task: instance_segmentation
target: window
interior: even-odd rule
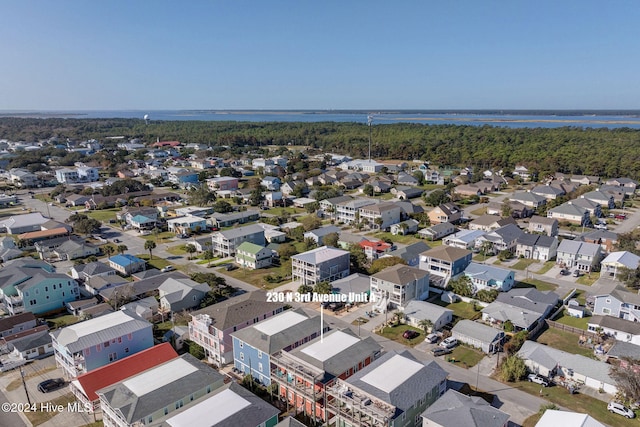
[[[97,352],[101,351],[101,346],[102,345],[98,344],[96,346],[96,351],[99,351]]]
[[[239,348],[243,348],[243,343],[241,340],[239,343]]]
[[[117,360],[117,353],[113,352],[115,353],[110,353],[109,356],[109,362],[113,362],[113,361]]]
[[[166,406],[164,409],[164,415],[167,415],[168,413],[168,409]]]
[[[106,348],[110,346],[110,342],[108,341],[107,341],[103,343],[103,347]]]
[[[611,313],[611,310],[608,308],[603,308],[602,311],[602,313],[607,315]]]
[[[48,292],[49,288],[48,290],[48,286],[45,286],[45,290],[44,288],[45,292]]]
[[[608,304],[612,303],[611,302],[611,299],[607,299],[604,301]]]
[[[263,365],[264,364],[260,363],[258,365],[258,369],[261,373],[263,370]]]
[[[129,348],[128,347],[124,349],[125,354],[126,353],[129,353]]]
[[[118,343],[122,343],[122,337],[118,337],[117,340]]]
[[[207,386],[206,391],[206,392],[208,395],[211,391],[211,386]]]
[[[258,351],[258,358],[262,358],[262,352],[260,351]]]
[[[149,416],[148,419],[148,423],[151,423],[152,421],[152,416]]]
[[[131,341],[132,339],[132,335],[130,332],[127,336],[128,340]]]
[[[241,351],[240,353],[240,360],[243,361],[244,361],[244,355]]]
[[[56,286],[55,283],[53,286],[53,290],[56,290]]]

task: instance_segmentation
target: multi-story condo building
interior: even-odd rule
[[[185,354],[180,357],[156,366],[143,372],[108,387],[101,389],[98,393],[105,427],[127,427],[151,425],[158,426],[174,413],[184,407],[190,407],[203,400],[211,393],[224,385],[224,376],[189,354]]]
[[[191,320],[189,324],[189,338],[203,347],[208,361],[220,367],[233,361],[233,341],[230,334],[271,317],[284,311],[285,303],[266,302],[266,294],[262,291],[257,291],[215,304],[191,313]]]
[[[53,331],[51,334],[57,366],[61,367],[67,377],[74,378],[81,374],[88,372],[153,346],[152,324],[130,312],[125,310],[115,312],[91,319]]]
[[[244,242],[250,242],[262,246],[266,246],[266,242],[263,228],[257,225],[253,224],[229,230],[216,232],[212,236],[212,249],[214,253],[226,257],[235,255],[237,246]]]
[[[363,369],[346,379],[339,379],[327,389],[328,426],[368,427],[375,426],[398,427],[413,427],[421,425],[421,414],[441,396],[445,393],[448,373],[433,361],[425,363],[416,360],[407,350],[401,353],[391,352],[384,355]]]
[[[292,263],[292,279],[306,285],[314,285],[317,283],[325,281],[333,281],[350,275],[350,256],[349,252],[331,247],[323,246],[291,257]]]
[[[360,222],[366,220],[371,228],[385,230],[392,225],[400,222],[403,211],[397,204],[391,203],[381,203],[377,204],[364,206],[359,209]]]
[[[440,287],[445,287],[449,279],[454,278],[464,271],[471,261],[472,257],[472,252],[468,250],[446,246],[441,246],[426,251],[420,254],[420,269],[429,271],[431,284]]]
[[[360,209],[366,206],[372,205],[378,203],[378,201],[374,199],[358,198],[351,200],[340,202],[335,205],[335,219],[339,222],[347,224],[351,224],[355,222],[358,218]]]
[[[376,308],[379,304],[381,310],[386,310],[389,304],[395,309],[406,306],[412,300],[422,300],[428,298],[429,288],[429,272],[401,264],[398,264],[387,268],[371,276],[370,280],[371,294],[375,299]]]
[[[326,334],[322,340],[318,338],[302,346],[290,351],[281,351],[274,354],[272,358],[271,381],[277,383],[280,398],[287,401],[291,407],[312,417],[319,423],[327,422],[326,397],[326,388],[334,384],[337,379],[345,379],[364,368],[374,361],[381,354],[381,346],[370,337],[363,339],[359,338],[351,330],[335,330]]]
[[[231,334],[233,338],[233,349],[234,367],[244,374],[251,374],[255,380],[267,386],[271,384],[271,356],[282,350],[292,350],[320,336],[323,331],[327,332],[329,328],[326,323],[321,323],[317,313],[309,314],[302,309],[287,311],[251,326]]]

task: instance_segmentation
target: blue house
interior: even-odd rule
[[[178,185],[183,188],[198,184],[198,173],[191,171],[185,171],[183,172],[179,172],[174,174],[170,174],[169,178],[171,182]]]
[[[281,180],[277,177],[266,176],[262,179],[261,183],[267,190],[272,191],[278,191],[280,188],[281,184]]]
[[[122,254],[108,258],[109,266],[122,274],[126,276],[139,271],[146,269],[146,261],[129,254]]]
[[[474,289],[474,293],[481,290],[486,289],[490,290],[494,289],[503,292],[509,291],[513,287],[515,280],[515,274],[513,271],[485,264],[471,262],[464,271],[464,275],[470,278],[472,284]]]
[[[233,349],[234,367],[244,373],[252,375],[254,379],[264,385],[271,385],[271,356],[282,350],[291,350],[321,335],[321,326],[317,315],[311,317],[302,309],[290,310],[262,321],[256,324],[231,334],[233,341]],[[329,330],[328,324],[323,323],[322,327],[325,332]]]
[[[52,266],[42,261],[19,259],[7,264],[0,272],[0,297],[11,314],[18,314],[24,311],[40,314],[64,308],[66,303],[78,299],[79,293],[78,283],[72,278],[63,274],[57,274]]]
[[[92,319],[91,319],[50,332],[54,349],[56,364],[64,369],[65,376],[73,378],[151,347],[154,345],[152,324],[127,310],[121,310]]]

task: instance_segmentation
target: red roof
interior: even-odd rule
[[[178,141],[160,141],[153,144],[154,147],[161,147],[168,146],[175,147],[180,145],[180,142]]]
[[[392,247],[391,246],[391,245],[383,241],[371,241],[367,240],[359,243],[362,248],[370,247],[371,248],[377,251],[383,252]]]
[[[132,355],[77,377],[83,391],[90,401],[94,401],[100,399],[95,392],[99,390],[121,381],[132,376],[178,357],[178,355],[169,343],[163,343]]]

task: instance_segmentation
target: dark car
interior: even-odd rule
[[[572,273],[567,269],[562,269],[560,272],[560,274],[566,276],[566,275],[570,275]]]
[[[403,334],[403,338],[407,339],[411,339],[415,338],[419,336],[419,333],[415,331],[411,330],[406,330]]]
[[[439,356],[448,354],[452,352],[452,349],[449,349],[441,347],[436,347],[431,350],[433,356]]]
[[[38,384],[38,390],[43,393],[47,393],[56,390],[65,386],[65,381],[61,378],[56,378],[54,379],[49,379],[42,382]]]

